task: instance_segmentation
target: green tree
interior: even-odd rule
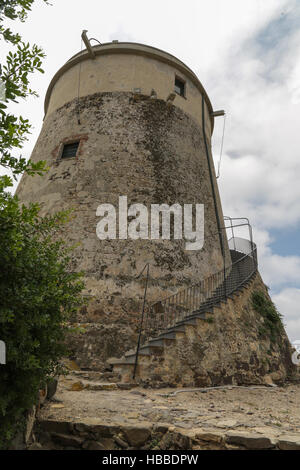
[[[46,169],[45,162],[42,161],[35,163],[28,161],[23,157],[15,157],[11,154],[14,149],[21,148],[24,143],[28,138],[31,127],[28,119],[11,114],[8,109],[9,103],[14,102],[18,102],[18,99],[24,99],[31,95],[37,96],[36,92],[30,88],[29,75],[36,71],[43,73],[41,66],[44,55],[42,49],[35,44],[31,47],[29,44],[24,42],[19,34],[12,31],[9,27],[5,27],[4,23],[4,19],[25,21],[28,12],[29,12],[35,0],[0,0],[0,45],[3,41],[11,45],[12,49],[6,57],[5,62],[0,64],[0,82],[5,92],[5,100],[0,102],[0,166],[5,168],[11,170],[14,178],[25,171],[30,174],[40,173],[41,175]],[[11,180],[7,177],[1,177],[2,181],[2,187],[11,185]],[[43,0],[46,4],[48,0]]]
[[[80,273],[68,272],[69,258],[69,250],[64,247],[63,241],[59,239],[60,224],[64,222],[67,216],[61,213],[49,218],[39,218],[38,213],[38,206],[21,207],[15,197],[8,195],[4,204],[0,206],[0,338],[5,342],[7,351],[6,365],[0,365],[0,449],[6,447],[15,434],[24,424],[24,414],[37,400],[38,391],[49,378],[60,373],[60,359],[67,354],[63,339],[68,328],[67,321],[82,303],[81,293],[83,286]]]
[[[6,94],[6,99],[0,102],[0,167],[11,171],[11,176],[5,175],[0,177],[0,339],[6,343],[6,365],[0,365],[0,449],[7,449],[11,440],[24,427],[26,411],[36,404],[39,389],[48,379],[61,371],[60,360],[66,353],[64,339],[67,328],[67,321],[83,302],[81,293],[83,286],[80,273],[73,273],[68,270],[70,252],[59,237],[61,226],[68,220],[69,214],[60,213],[50,217],[40,218],[38,204],[31,204],[28,208],[20,204],[17,197],[10,194],[6,189],[12,185],[12,179],[25,172],[31,175],[42,174],[47,170],[45,162],[32,163],[21,156],[17,158],[12,155],[17,148],[21,149],[30,131],[30,122],[21,116],[12,115],[8,109],[10,103],[36,94],[29,86],[29,74],[36,72],[42,72],[41,63],[44,53],[37,45],[31,46],[23,42],[20,36],[4,26],[4,19],[24,21],[35,0],[0,0],[0,41],[7,41],[13,50],[8,53],[5,63],[1,64],[0,79]]]

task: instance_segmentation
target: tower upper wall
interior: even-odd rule
[[[202,95],[204,96],[206,105],[206,114],[205,125],[208,137],[210,137],[213,129],[214,119],[212,114],[213,108],[205,90],[193,71],[177,58],[159,49],[141,44],[124,42],[120,43],[109,43],[99,46],[93,47],[95,58],[91,58],[87,49],[75,55],[59,69],[53,78],[46,93],[45,104],[45,114],[46,118],[55,110],[77,97],[81,97],[100,92],[112,92],[117,91],[132,92],[139,88],[142,94],[149,95],[154,88],[158,98],[166,100],[170,93],[174,92],[175,76],[185,82],[185,97],[176,94],[174,104],[190,115],[202,126]]]

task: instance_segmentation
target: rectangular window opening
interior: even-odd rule
[[[61,157],[62,159],[65,158],[72,158],[76,157],[79,145],[79,142],[80,141],[76,142],[65,144],[64,145]]]
[[[179,77],[175,77],[175,92],[180,95],[180,96],[185,97],[185,82],[181,79]]]

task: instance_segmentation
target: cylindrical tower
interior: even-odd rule
[[[224,257],[229,264],[229,252],[223,221],[222,211],[211,152],[211,136],[214,122],[212,105],[203,87],[194,73],[182,62],[168,53],[142,44],[114,42],[92,48],[93,54],[85,50],[72,57],[54,76],[46,94],[44,123],[31,157],[33,161],[46,160],[50,169],[44,177],[23,176],[16,193],[22,202],[39,201],[42,215],[64,209],[73,209],[74,217],[64,230],[64,238],[72,245],[79,243],[73,254],[71,269],[86,271],[86,291],[92,298],[85,314],[87,319],[101,320],[110,318],[129,323],[138,319],[144,288],[144,279],[135,279],[145,264],[150,263],[149,301],[157,301],[222,269]],[[201,250],[186,250],[186,240],[116,239],[100,240],[95,233],[99,217],[95,214],[99,204],[112,204],[118,209],[119,196],[127,196],[128,205],[139,202],[150,209],[151,204],[204,204],[204,244]]]

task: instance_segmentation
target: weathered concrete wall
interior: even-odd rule
[[[98,321],[86,323],[74,324],[70,324],[70,331],[66,337],[65,343],[69,351],[69,357],[77,367],[83,370],[103,371],[112,369],[106,361],[109,357],[120,357],[128,350],[136,346],[138,337],[137,332],[140,320],[139,315],[135,314],[130,315],[125,313],[121,316],[106,313],[102,317],[100,322],[98,317]],[[74,332],[74,326],[78,329]],[[81,318],[84,319],[84,314]]]
[[[147,261],[151,264],[151,279],[148,294],[148,300],[158,300],[221,269],[223,262],[210,181],[201,128],[193,119],[176,106],[168,105],[162,100],[153,100],[146,96],[135,96],[131,93],[118,92],[94,94],[68,103],[51,114],[46,120],[32,155],[32,161],[46,160],[51,170],[43,177],[33,177],[23,176],[17,191],[22,202],[37,201],[42,205],[42,214],[52,213],[61,209],[74,209],[74,217],[62,234],[69,244],[79,243],[72,257],[72,270],[83,270],[86,274],[86,291],[93,299],[84,314],[82,321],[107,321],[111,323],[125,317],[129,323],[139,317],[145,280],[134,280]],[[203,249],[199,251],[185,251],[185,240],[99,240],[96,235],[96,225],[100,219],[96,215],[97,206],[101,203],[110,203],[118,207],[118,195],[128,195],[128,205],[137,202],[144,204],[149,208],[152,203],[182,204],[189,203],[203,203],[205,212],[205,240]],[[59,155],[63,143],[76,138],[81,139],[79,158],[60,160]],[[222,209],[219,201],[218,206],[219,216],[222,221]],[[80,110],[80,125],[77,121],[78,105]]]
[[[207,135],[211,135],[213,126],[212,105],[202,85],[196,75],[182,62],[172,55],[153,47],[134,43],[109,43],[101,46],[94,46],[95,59],[91,59],[86,50],[75,55],[57,72],[49,86],[45,101],[45,112],[46,118],[55,110],[75,98],[89,95],[98,92],[114,92],[118,91],[131,92],[139,88],[142,94],[149,95],[154,88],[159,99],[166,100],[170,93],[174,92],[175,75],[185,81],[185,98],[176,94],[175,105],[192,116],[202,126],[202,94],[205,98],[205,113],[208,118],[205,122]]]

